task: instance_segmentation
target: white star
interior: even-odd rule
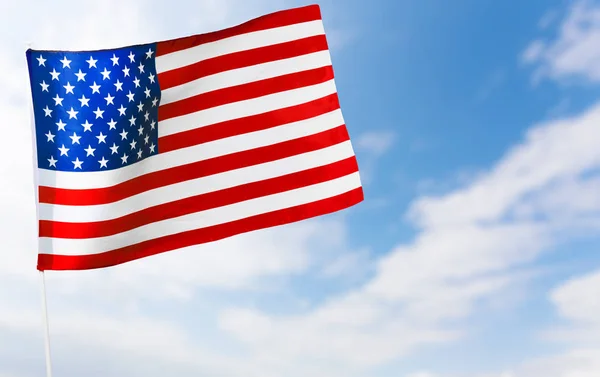
[[[65,129],[66,123],[63,123],[62,120],[59,120],[59,122],[55,124],[58,126],[58,131],[65,131]]]
[[[53,71],[49,73],[52,75],[52,80],[59,80],[59,78],[58,78],[60,74],[60,72],[56,72],[56,71],[53,67]]]
[[[79,72],[74,74],[77,76],[77,80],[78,82],[81,81],[85,81],[85,77],[87,73],[83,73],[80,68],[79,71]]]
[[[74,169],[78,169],[76,168],[82,169],[82,167],[83,161],[80,161],[78,158],[78,156],[75,161],[72,161],[72,162],[74,165]]]
[[[136,76],[135,79],[133,81],[135,85],[135,87],[139,87],[140,85],[140,81]]]
[[[153,53],[152,49],[149,49],[146,53],[146,57],[147,59],[151,58],[151,57]]]
[[[150,115],[148,111],[146,111],[144,115],[145,119],[145,121],[149,121],[149,115]]]
[[[151,93],[150,89],[148,89],[147,86],[144,92],[146,96],[146,98],[149,98]]]
[[[132,115],[130,119],[129,118],[130,124],[131,126],[135,125],[136,118]]]
[[[116,88],[116,91],[123,90],[122,87],[123,83],[121,83],[118,79],[114,84]]]
[[[152,106],[155,107],[156,107],[158,100],[159,99],[155,97],[152,101]]]
[[[42,87],[42,91],[50,92],[48,90],[49,85],[44,82],[46,81],[42,81],[42,83],[40,83],[41,87]]]
[[[81,107],[87,106],[89,107],[88,103],[90,100],[89,98],[85,98],[85,97],[83,94],[82,97],[79,99],[78,99],[81,103]]]
[[[129,57],[131,63],[132,61],[132,63],[136,60],[134,59],[135,57],[132,51],[131,51],[128,57]]]
[[[96,115],[96,119],[101,118],[103,118],[103,115],[104,111],[99,109],[99,107],[96,108],[98,109],[92,112]]]
[[[110,122],[106,123],[109,125],[109,130],[114,129],[116,129],[116,126],[117,122],[116,122],[111,118]]]
[[[55,106],[59,106],[58,105],[62,106],[62,104],[63,98],[59,97],[59,96],[57,93],[55,98],[52,99],[55,101]]]
[[[112,104],[114,105],[114,102],[113,101],[115,97],[112,97],[109,92],[109,94],[104,99],[106,100],[107,104],[107,105]]]
[[[122,138],[122,140],[126,140],[128,132],[127,132],[124,130],[119,134]]]
[[[146,144],[150,143],[149,142],[149,135],[146,135],[144,138],[145,145]]]
[[[56,136],[52,134],[51,131],[48,131],[48,133],[44,135],[47,137],[47,142],[54,142],[54,137]]]
[[[68,156],[68,152],[70,149],[65,147],[64,144],[63,144],[61,148],[58,148],[58,149],[60,152],[60,156]]]
[[[113,66],[118,65],[119,65],[118,60],[119,62],[119,57],[116,57],[116,56],[114,53],[112,58],[110,58],[111,62],[112,60]]]
[[[77,117],[78,111],[75,111],[72,106],[71,108],[72,109],[66,112],[69,114],[69,119],[77,119]]]
[[[93,131],[91,129],[93,125],[94,124],[89,123],[87,119],[82,125],[84,128],[84,132],[87,131],[91,131],[89,132]]]
[[[103,80],[108,79],[110,79],[110,75],[111,71],[108,71],[106,68],[106,66],[103,71],[101,73],[103,77]]]
[[[56,162],[59,160],[55,160],[52,155],[49,160],[48,158],[49,166],[52,167],[56,167]]]
[[[122,70],[124,74],[124,77],[128,77],[129,76],[129,72],[130,70],[126,65],[123,70]]]
[[[101,160],[97,161],[100,163],[100,168],[107,168],[107,163],[109,161],[104,158],[104,155]]]
[[[52,110],[47,107],[49,106],[47,106],[42,110],[45,112],[45,116],[47,117],[51,117]]]
[[[91,56],[90,55],[90,59],[85,61],[89,64],[89,67],[88,68],[94,67],[97,68],[96,64],[98,60],[96,60]]]
[[[144,105],[140,100],[140,102],[137,106],[139,112],[141,113],[143,111],[143,107]]]
[[[74,94],[73,90],[75,87],[69,84],[71,83],[67,82],[67,85],[62,86],[65,88],[66,92],[67,95],[69,93]]]
[[[150,83],[154,83],[155,81],[155,74],[154,76],[151,72],[150,75],[148,77],[150,81]]]
[[[156,122],[153,120],[150,124],[151,126],[152,131],[155,127]]]
[[[36,59],[38,60],[39,66],[45,66],[45,63],[47,59],[43,58],[43,56],[41,55],[37,58]]]
[[[143,151],[140,149],[139,151],[138,149],[137,156],[139,160],[142,156]]]
[[[101,86],[96,84],[95,80],[92,86],[89,87],[92,89],[92,94],[96,93],[100,93],[99,90],[99,89]]]
[[[144,130],[143,127],[144,126],[140,126],[138,129],[139,136],[140,135],[142,135]]]
[[[121,107],[117,109],[119,111],[120,115],[120,116],[124,116],[126,111],[126,109],[122,104]]]
[[[71,137],[72,143],[73,144],[80,144],[79,141],[82,138],[79,136],[77,136],[75,132],[74,132],[72,136],[69,136],[70,139]]]
[[[61,60],[59,61],[61,62],[63,66],[62,68],[71,68],[70,66],[71,60],[68,60],[65,55],[65,57]]]
[[[101,131],[100,134],[95,138],[98,138],[98,142],[99,144],[102,143],[106,143],[105,138],[106,140],[107,135],[103,135],[103,134]]]
[[[87,148],[83,150],[86,151],[86,157],[93,156],[94,156],[94,153],[96,149],[92,148],[90,144]]]
[[[117,154],[118,152],[118,148],[120,147],[115,144],[117,143],[113,143],[113,145],[114,146],[110,147],[111,151],[111,154]]]
[[[138,67],[138,68],[140,72],[140,73],[144,73],[144,65],[140,62],[139,66]]]
[[[150,148],[150,153],[154,153],[155,149],[155,147],[154,143],[152,143],[149,148]]]
[[[134,92],[133,94],[130,90],[129,92],[126,96],[128,97],[129,101],[129,102],[133,102],[134,100]]]
[[[134,150],[136,146],[137,142],[136,140],[133,140],[130,144],[132,150]]]
[[[123,164],[127,163],[128,156],[126,155],[128,154],[125,154],[121,157],[122,163]]]

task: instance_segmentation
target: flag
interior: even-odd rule
[[[314,5],[269,14],[229,29],[166,41],[104,50],[75,51],[27,50],[33,104],[39,234],[38,270],[76,270],[102,268],[169,251],[335,212],[362,202],[363,194],[357,163],[340,108],[330,55],[319,8]]]

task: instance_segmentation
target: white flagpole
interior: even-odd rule
[[[44,271],[39,271],[41,280],[42,308],[45,344],[46,377],[52,377],[50,342],[46,291],[45,276]],[[36,211],[36,228],[39,221],[38,190],[38,181],[37,148],[35,126],[35,121],[32,97],[30,95],[30,120],[32,141],[33,163],[34,192]],[[31,48],[33,43],[29,42],[26,44],[27,50]],[[29,62],[26,63],[28,67]],[[38,236],[38,242],[39,240],[39,234]]]
[[[46,377],[52,377],[51,357],[50,348],[50,340],[47,305],[46,291],[45,276],[44,271],[40,271],[41,282],[42,286],[42,293],[43,321],[44,325],[45,345],[46,372]]]

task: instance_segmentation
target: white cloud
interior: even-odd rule
[[[542,335],[546,341],[557,341],[568,346],[564,352],[528,361],[499,376],[516,377],[544,376],[551,377],[595,377],[600,375],[600,300],[600,270],[596,270],[585,275],[576,277],[561,284],[550,293],[550,299],[558,313],[567,323],[562,327],[556,327],[549,329]]]
[[[507,374],[511,377],[545,376],[552,377],[594,377],[600,375],[600,303],[598,299],[600,295],[600,269],[581,276],[575,277],[561,284],[550,292],[550,299],[559,315],[567,322],[566,327],[549,329],[544,335],[545,339],[557,341],[567,345],[567,350],[562,353],[539,358],[524,363]]]
[[[560,119],[531,129],[527,134],[524,142],[510,150],[502,160],[485,176],[477,179],[467,188],[442,197],[422,198],[415,202],[410,211],[410,217],[423,226],[440,226],[446,224],[454,224],[491,221],[510,214],[511,210],[528,195],[546,192],[549,196],[555,191],[547,185],[564,180],[573,180],[586,171],[600,165],[600,150],[596,147],[600,142],[600,135],[595,130],[600,117],[600,103],[575,118]]]
[[[392,148],[396,140],[396,135],[393,131],[387,130],[371,130],[360,135],[352,142],[357,151],[357,156],[361,173],[361,179],[364,185],[369,185],[374,181],[376,165],[380,157],[381,157]]]
[[[558,11],[553,9],[548,11],[542,16],[538,22],[538,27],[543,30],[546,29],[552,25],[557,19],[559,15],[560,15]]]
[[[552,41],[538,40],[531,42],[522,55],[522,60],[528,64],[532,64],[536,66],[535,80],[546,77],[559,80],[573,78],[594,82],[600,81],[600,51],[597,47],[600,42],[600,4],[587,0],[580,0],[573,3],[560,27],[558,38]]]
[[[395,134],[390,131],[371,131],[363,134],[358,137],[354,143],[356,148],[364,151],[370,154],[377,156],[381,155],[387,152],[392,146],[395,140]]]
[[[503,69],[496,69],[486,78],[481,86],[477,92],[474,99],[476,103],[480,103],[486,100],[492,95],[494,91],[501,87],[504,83],[506,79],[506,71]]]
[[[551,296],[553,302],[562,316],[572,321],[587,323],[600,324],[600,300],[597,299],[600,297],[600,270],[595,272],[566,282],[561,286],[554,290]]]
[[[421,230],[412,243],[400,245],[378,261],[374,277],[360,288],[331,299],[323,305],[305,313],[287,317],[270,315],[249,309],[231,309],[223,312],[220,323],[222,328],[247,345],[252,355],[265,353],[283,360],[317,360],[323,355],[342,364],[362,368],[386,363],[404,356],[422,345],[456,340],[465,329],[458,320],[469,318],[479,306],[510,287],[517,287],[528,274],[520,275],[515,268],[526,265],[563,237],[574,237],[573,231],[584,229],[592,224],[597,231],[600,213],[594,205],[597,196],[586,194],[593,191],[598,175],[593,173],[600,165],[599,141],[596,126],[600,121],[600,105],[579,116],[539,125],[528,133],[523,143],[513,148],[494,166],[465,187],[441,196],[418,198],[411,207],[410,214]],[[447,325],[452,319],[456,325]],[[579,200],[569,200],[576,195]]]
[[[428,372],[420,371],[422,372],[418,372],[407,375],[406,377],[435,377],[437,376],[433,374]]]
[[[570,345],[576,348],[591,347],[596,347],[600,354],[600,299],[600,269],[585,275],[576,277],[566,282],[554,289],[550,296],[551,301],[555,306],[559,316],[563,318],[567,323],[547,330],[544,334],[544,338],[550,340],[559,342]],[[598,370],[600,374],[600,363]]]

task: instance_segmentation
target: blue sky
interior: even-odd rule
[[[56,376],[170,375],[207,376],[531,377],[597,377],[600,373],[600,148],[600,2],[590,0],[566,1],[418,0],[392,1],[320,0],[343,110],[361,168],[367,199],[357,207],[329,216],[167,254],[104,270],[47,274],[54,366]],[[26,40],[38,48],[102,48],[178,37],[234,25],[265,13],[310,2],[290,0],[107,1],[90,6],[74,1],[45,2],[30,0],[0,6],[0,44],[6,53],[0,59],[0,110],[4,137],[0,143],[0,239],[5,240],[0,267],[0,377],[25,377],[43,374],[44,361],[35,256],[35,211],[32,187],[30,135],[27,104],[29,94],[24,52]]]

